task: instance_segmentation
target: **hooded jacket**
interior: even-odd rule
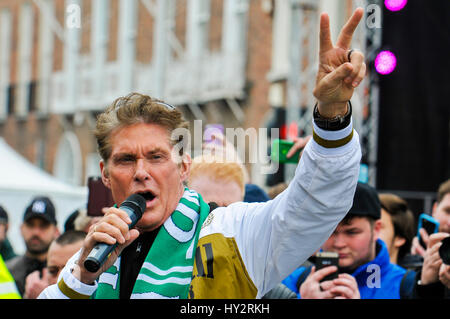
[[[389,252],[385,244],[382,240],[378,239],[376,243],[376,257],[371,261],[358,267],[351,275],[356,278],[361,299],[400,299],[400,286],[403,278],[406,272],[404,268],[390,262]],[[310,268],[304,267],[300,267],[284,280],[283,283],[296,293],[300,299],[299,286],[298,282],[300,277],[304,271],[310,271]],[[413,285],[409,285],[406,292],[406,296],[411,296]]]

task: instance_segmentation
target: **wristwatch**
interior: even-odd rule
[[[314,121],[317,126],[322,129],[331,131],[335,131],[343,129],[349,125],[351,120],[352,110],[352,106],[350,101],[348,101],[348,112],[344,116],[340,116],[340,115],[330,119],[321,116],[318,111],[318,102],[314,107],[313,115]]]

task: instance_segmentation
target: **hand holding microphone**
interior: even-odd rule
[[[133,194],[122,203],[119,208],[111,207],[102,219],[96,224],[92,226],[85,241],[82,252],[77,264],[74,268],[73,275],[86,284],[90,284],[96,280],[99,274],[106,270],[114,263],[121,251],[139,236],[139,232],[133,228],[145,211],[146,207],[146,203],[145,198],[137,194]]]

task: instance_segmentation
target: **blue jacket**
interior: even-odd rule
[[[356,279],[361,297],[361,299],[400,299],[400,284],[406,272],[405,269],[395,264],[390,263],[390,257],[386,245],[382,240],[378,239],[376,243],[378,253],[375,259],[357,268],[351,275]],[[293,273],[283,280],[284,284],[296,293],[299,298],[301,298],[297,284],[299,277],[306,270],[310,269],[307,267],[300,267],[293,272]],[[411,295],[413,286],[412,284],[407,287],[407,295]],[[414,274],[413,272],[409,278],[414,278]]]

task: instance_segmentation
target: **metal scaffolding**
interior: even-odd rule
[[[361,103],[361,108],[362,113],[357,120],[358,129],[360,137],[362,152],[362,164],[367,165],[368,171],[368,183],[373,186],[376,187],[377,165],[379,113],[379,91],[378,74],[368,65],[373,65],[375,59],[382,45],[382,33],[381,29],[382,21],[374,21],[373,18],[378,19],[382,19],[382,0],[360,0],[354,2],[354,8],[359,7],[365,8],[364,27],[359,29],[356,37],[354,41],[363,51],[366,57],[366,63],[368,66],[368,73],[363,85],[358,89],[356,96]]]
[[[289,64],[290,68],[287,80],[286,127],[293,123],[297,123],[299,130],[299,137],[312,134],[311,120],[314,103],[313,91],[317,69],[319,22],[318,24],[319,10],[317,1],[303,0],[291,0],[291,16]],[[379,89],[377,72],[370,72],[369,67],[373,62],[381,46],[381,21],[372,22],[371,18],[381,19],[382,5],[380,0],[356,0],[352,2],[352,10],[361,7],[365,9],[365,15],[355,32],[352,43],[352,47],[362,51],[365,55],[368,68],[368,76],[356,90],[352,98],[354,128],[359,132],[363,156],[361,163],[368,166],[368,183],[374,186],[376,185],[376,173],[378,138],[378,107]],[[285,180],[290,181],[294,174],[295,167],[286,164],[285,171]]]
[[[318,19],[319,15],[317,1],[307,0],[291,0],[291,19],[289,57],[289,71],[287,80],[286,127],[288,128],[293,123],[297,123],[301,136],[312,134],[312,125],[311,121],[314,102],[314,98],[312,94],[315,82],[315,76],[317,71],[318,41],[317,37],[318,33]],[[285,165],[285,180],[289,181],[293,178],[295,170],[295,166],[289,165]]]

